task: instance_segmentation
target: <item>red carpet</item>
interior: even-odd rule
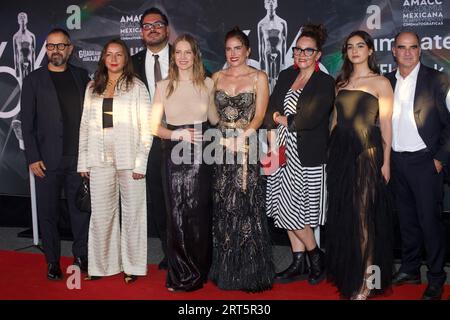
[[[46,279],[46,264],[43,255],[39,254],[21,253],[10,251],[0,251],[0,300],[7,300],[25,299],[30,300],[106,300],[201,300],[332,300],[340,298],[334,286],[324,282],[317,286],[311,286],[306,281],[289,284],[276,284],[272,290],[268,292],[253,294],[237,291],[220,291],[213,283],[208,282],[203,289],[190,293],[170,293],[165,287],[165,272],[159,271],[155,265],[149,265],[149,276],[141,277],[134,283],[125,285],[122,274],[93,281],[87,281],[81,280],[81,289],[69,290],[66,285],[67,275],[63,281],[52,282]],[[412,300],[419,299],[426,285],[407,285],[394,288],[390,295],[378,299],[401,300]],[[63,256],[61,263],[64,272],[73,260]],[[447,299],[450,292],[450,286],[447,284],[443,298]]]

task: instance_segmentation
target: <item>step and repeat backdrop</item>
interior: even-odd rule
[[[252,50],[249,64],[256,68],[266,70],[273,88],[279,72],[292,64],[292,47],[301,31],[302,25],[308,23],[323,23],[329,31],[329,38],[323,49],[322,68],[334,76],[338,73],[342,63],[341,52],[344,38],[352,31],[359,29],[367,31],[374,37],[378,61],[383,72],[388,72],[396,68],[391,52],[394,35],[400,30],[409,29],[417,32],[422,37],[423,63],[442,71],[450,73],[450,0],[300,0],[173,0],[155,1],[133,0],[97,0],[85,1],[63,0],[54,1],[46,0],[11,0],[0,3],[0,194],[13,195],[29,195],[28,171],[24,156],[20,125],[20,99],[22,80],[32,71],[47,64],[45,52],[45,39],[48,31],[55,27],[63,27],[69,31],[75,48],[70,63],[86,68],[92,75],[95,71],[103,44],[110,39],[119,37],[127,42],[133,55],[144,48],[140,36],[139,18],[145,9],[156,6],[166,12],[170,20],[171,40],[186,32],[193,34],[199,41],[205,63],[209,70],[215,71],[225,66],[223,37],[230,28],[238,26],[249,35]]]

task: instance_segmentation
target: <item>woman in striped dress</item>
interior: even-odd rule
[[[324,279],[323,253],[316,244],[313,229],[324,222],[325,200],[325,166],[329,121],[334,99],[334,78],[319,70],[318,63],[326,36],[326,31],[322,25],[305,25],[293,49],[294,66],[280,73],[278,80],[270,99],[268,112],[266,116],[266,126],[271,129],[278,125],[276,138],[273,130],[269,137],[271,150],[276,153],[278,147],[285,146],[287,162],[268,177],[266,198],[267,214],[274,219],[275,226],[287,230],[293,253],[293,263],[285,270],[276,274],[275,281],[283,283],[307,279],[314,285]],[[308,255],[310,265],[309,272],[305,256]]]

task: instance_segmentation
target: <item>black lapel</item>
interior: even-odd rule
[[[313,95],[313,91],[318,87],[320,87],[316,85],[316,83],[319,79],[319,75],[320,71],[318,72],[313,72],[309,80],[306,84],[298,100],[297,105],[297,111],[300,112],[303,110],[302,105],[307,105],[312,97]]]
[[[417,117],[418,113],[424,104],[426,104],[427,98],[427,78],[427,70],[425,66],[421,64],[420,67],[418,74],[417,79],[414,98],[414,110],[416,121],[417,123]]]
[[[396,71],[394,71],[390,73],[386,75],[386,76],[390,82],[393,90],[395,91],[396,82],[397,80],[396,75]]]
[[[170,65],[170,61],[172,54],[172,45],[169,44],[169,67]]]
[[[299,72],[296,70],[292,68],[293,69],[288,69],[288,73],[289,72],[286,76],[286,78],[284,82],[284,87],[282,91],[283,93],[283,101],[286,94],[289,90],[291,86],[295,80]]]
[[[137,58],[137,68],[136,73],[137,72],[141,80],[143,81],[147,88],[148,90],[148,81],[146,76],[145,67],[145,61],[148,50],[146,47],[143,52],[138,53]]]
[[[146,47],[144,50],[140,52],[135,55],[136,68],[135,73],[137,74],[141,81],[143,81],[149,91],[149,86],[148,81],[146,75],[145,65],[146,55],[148,54],[148,50]],[[171,51],[172,47],[169,43],[169,64],[170,62],[171,55],[172,49]]]

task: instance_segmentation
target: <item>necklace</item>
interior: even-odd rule
[[[116,85],[117,81],[118,80],[112,80],[108,79],[107,84],[107,86],[112,87],[110,86],[114,87]]]

